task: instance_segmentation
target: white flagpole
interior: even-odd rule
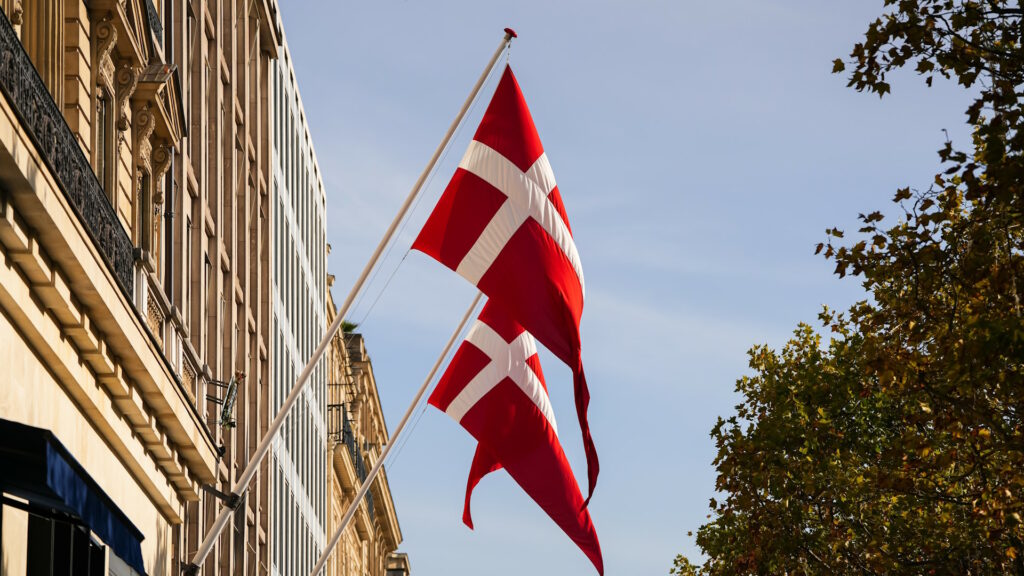
[[[478,292],[475,298],[465,313],[456,329],[451,336],[396,428],[353,499],[326,547],[311,572],[310,576],[316,576],[320,573],[358,507],[370,488],[391,449],[394,445],[418,403],[425,393],[439,368],[480,301],[482,293]]]
[[[382,253],[419,192],[423,184],[463,118],[498,59],[501,53],[516,34],[507,28],[504,36],[444,137],[418,179],[345,300],[339,309],[336,318],[328,328],[311,358],[303,370],[265,434],[252,457],[233,487],[228,501],[217,517],[192,559],[182,570],[189,576],[198,574],[200,566],[212,550],[218,537],[241,502],[241,498],[270,447],[271,443],[278,432],[316,365],[324,353],[370,273],[376,265]]]

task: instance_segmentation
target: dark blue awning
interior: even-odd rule
[[[113,501],[95,482],[57,438],[49,431],[0,419],[0,486],[3,490],[27,499],[30,503],[53,508],[77,517],[119,557],[141,575],[146,574],[141,549],[142,534]]]

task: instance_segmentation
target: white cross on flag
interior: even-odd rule
[[[472,529],[470,502],[473,489],[484,475],[503,467],[520,486],[580,548],[603,575],[603,562],[599,542],[589,513],[558,438],[556,425],[534,340],[520,325],[510,319],[504,311],[489,301],[458,350],[429,400],[430,404],[445,412],[464,427],[478,442],[467,485],[463,521]]]
[[[566,213],[549,163],[518,83],[507,66],[477,131],[446,190],[412,246],[426,253],[466,278],[573,370],[576,407],[588,465],[588,493],[592,494],[600,468],[587,421],[589,398],[582,362],[579,324],[584,302],[584,276]]]

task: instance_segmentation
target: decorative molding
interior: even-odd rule
[[[98,75],[101,83],[112,88],[115,84],[115,67],[112,57],[112,52],[118,37],[118,32],[113,22],[113,15],[109,13],[101,18],[95,29],[97,41],[96,56]]]
[[[183,112],[181,106],[180,82],[178,82],[177,69],[173,66],[161,63],[155,63],[142,68],[139,79],[134,99],[140,102],[149,101],[153,113],[157,116],[156,134],[168,140],[173,145],[177,146],[183,134]]]
[[[143,171],[138,169],[133,171],[133,189],[134,201],[141,201],[142,197],[142,183]]]
[[[163,329],[164,315],[159,305],[153,295],[153,290],[150,290],[147,295],[147,301],[146,306],[147,310],[146,316],[149,329],[162,348],[163,345]]]
[[[182,380],[183,387],[193,396],[192,400],[195,401],[195,395],[194,390],[196,379],[196,372],[192,365],[192,361],[186,358],[185,362],[183,363]]]
[[[134,143],[136,152],[136,166],[143,169],[147,172],[152,173],[151,166],[151,159],[152,145],[150,138],[155,128],[155,118],[148,102],[136,108],[133,114],[133,122],[135,126],[135,139]]]
[[[154,186],[153,201],[153,205],[162,205],[164,200],[163,195],[163,189],[161,184],[165,175],[169,168],[173,153],[173,149],[165,140],[159,140],[157,145],[152,152],[152,174],[151,178]]]
[[[47,165],[59,187],[72,206],[126,297],[130,302],[134,284],[133,271],[132,243],[95,175],[89,159],[84,155],[76,137],[67,124],[62,113],[36,70],[7,17],[5,13],[0,19],[0,89],[20,121],[22,127],[32,140],[40,156]]]
[[[24,15],[23,3],[22,0],[15,0],[11,13],[10,20],[13,26],[19,26],[23,23]]]
[[[122,61],[117,69],[115,80],[117,99],[117,109],[119,113],[117,124],[118,131],[126,131],[129,126],[129,122],[127,112],[129,104],[129,100],[135,91],[138,83],[139,75],[139,70],[128,61]]]

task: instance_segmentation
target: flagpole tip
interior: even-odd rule
[[[504,30],[506,34],[506,38],[509,39],[518,37],[517,33],[511,28],[506,27]]]

